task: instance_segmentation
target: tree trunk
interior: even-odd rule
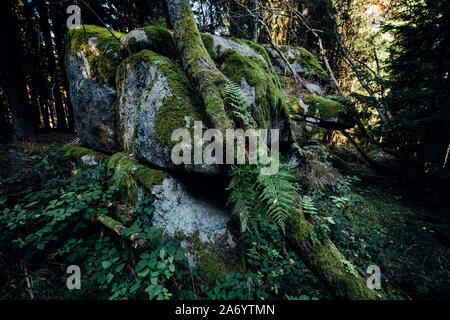
[[[196,86],[197,91],[203,101],[206,113],[214,128],[224,131],[229,128],[233,128],[233,124],[227,115],[225,105],[223,100],[224,96],[224,87],[226,78],[217,68],[206,50],[197,27],[195,19],[188,0],[167,0],[168,11],[170,21],[173,27],[175,44],[181,55],[182,62],[184,69],[191,80]]]
[[[53,30],[55,37],[55,45],[58,57],[58,61],[57,65],[59,74],[59,78],[66,94],[63,98],[64,104],[66,107],[66,112],[69,130],[72,132],[74,131],[74,120],[73,109],[69,98],[68,97],[69,85],[66,72],[65,71],[65,55],[64,38],[66,35],[66,25],[65,16],[60,14],[61,12],[65,12],[65,8],[58,2],[50,7],[50,15],[52,22],[53,26]]]
[[[14,5],[15,1],[10,0],[1,1],[0,14],[1,23],[0,40],[2,44],[1,51],[2,70],[5,78],[5,89],[12,116],[13,136],[14,140],[30,140],[34,139],[35,133],[32,118],[32,111],[27,98],[27,93],[24,75],[22,67],[22,51],[18,40],[20,37],[16,26],[16,22],[14,16]]]
[[[38,2],[38,8],[43,35],[45,44],[45,48],[50,76],[52,80],[50,91],[54,99],[56,115],[57,119],[57,129],[67,129],[67,126],[64,109],[60,86],[60,82],[57,68],[55,58],[53,42],[51,36],[51,31],[49,23],[48,14],[48,8],[44,2]]]
[[[330,240],[326,240],[320,243],[314,243],[311,239],[310,231],[313,224],[308,222],[303,213],[295,211],[289,219],[286,225],[286,238],[293,247],[297,253],[317,276],[324,280],[334,291],[338,297],[345,299],[361,300],[382,298],[382,295],[377,295],[375,291],[368,288],[365,281],[357,272],[351,263],[344,257]]]

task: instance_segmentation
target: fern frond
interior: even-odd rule
[[[311,197],[310,197],[306,195],[301,197],[299,202],[301,209],[303,213],[310,216],[311,217],[317,214],[317,210]]]
[[[250,165],[244,165],[238,166],[234,165],[230,168],[229,175],[232,177],[226,190],[230,190],[231,192],[227,201],[227,205],[232,205],[232,213],[240,218],[241,224],[243,227],[249,226],[251,230],[256,231],[255,223],[256,225],[255,217],[261,214],[264,209],[259,202],[254,200],[258,198],[254,186],[255,173],[254,173]]]
[[[280,164],[279,172],[271,175],[265,175],[259,174],[256,183],[256,189],[259,195],[259,199],[264,203],[266,210],[266,215],[276,223],[284,233],[285,230],[285,221],[290,215],[292,209],[295,205],[296,201],[295,194],[296,196],[297,186],[292,181],[296,179],[294,178],[287,169],[287,165],[283,164]]]
[[[224,101],[230,106],[232,107],[232,114],[241,120],[246,126],[250,126],[250,122],[251,116],[248,111],[242,95],[240,87],[236,84],[228,80],[225,84],[225,97]]]

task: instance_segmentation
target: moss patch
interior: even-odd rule
[[[217,256],[212,253],[209,249],[205,248],[198,252],[197,258],[198,272],[199,276],[207,282],[210,286],[214,286],[217,281],[223,278],[227,274],[224,262]]]
[[[173,39],[172,35],[169,30],[161,26],[150,25],[143,28],[149,41],[138,41],[134,38],[130,38],[128,42],[128,48],[131,52],[135,53],[145,49],[153,51],[172,59],[177,59],[178,55]],[[128,51],[125,52],[128,53]]]
[[[324,81],[328,81],[329,79],[328,73],[323,69],[319,62],[319,59],[303,47],[290,47],[290,49],[298,50],[300,53],[300,57],[289,57],[289,61],[292,65],[292,63],[296,62],[307,70],[307,75],[312,76]],[[287,53],[289,47],[284,45],[279,47],[280,51]]]
[[[147,67],[154,63],[158,63],[158,69],[167,80],[172,95],[165,98],[163,105],[159,109],[156,116],[155,127],[155,134],[158,141],[163,145],[171,147],[177,143],[172,142],[170,138],[173,131],[178,128],[184,128],[186,124],[185,117],[187,116],[191,118],[191,124],[195,121],[199,121],[204,119],[203,112],[199,106],[199,102],[195,99],[190,83],[182,69],[175,64],[172,60],[149,50],[143,50],[138,53],[126,59],[121,65],[118,70],[118,78],[119,72],[123,72],[124,66],[131,63],[143,62]],[[147,86],[150,88],[152,83]]]
[[[158,185],[162,183],[167,174],[162,171],[151,169],[138,163],[133,159],[126,156],[122,153],[117,153],[110,157],[107,163],[107,167],[109,171],[113,172],[112,181],[113,182],[121,187],[120,196],[121,200],[127,201],[134,204],[138,199],[138,194],[137,183],[139,183],[150,191],[154,185]]]
[[[111,84],[114,84],[116,74],[116,70],[122,58],[120,54],[120,43],[107,29],[92,25],[83,25],[79,28],[70,30],[68,34],[70,41],[72,51],[77,52],[82,52],[86,55],[90,68],[91,77],[101,83],[106,80]],[[97,48],[98,52],[93,52],[87,41],[91,38],[95,38],[98,42]],[[125,34],[119,32],[113,31],[114,35],[119,38]]]
[[[351,263],[339,252],[332,242],[326,240],[322,243],[314,243],[311,238],[311,224],[307,222],[303,214],[297,210],[291,216],[287,224],[287,235],[292,244],[299,250],[304,261],[308,262],[311,268],[335,290],[337,296],[347,299],[377,299],[376,294],[366,286],[365,282],[358,274]]]
[[[83,162],[81,158],[84,156],[89,156],[99,164],[104,160],[105,160],[106,156],[102,154],[91,149],[85,148],[75,144],[67,144],[63,146],[58,149],[63,152],[65,156],[70,158],[74,160],[82,167],[87,167]]]
[[[223,66],[221,71],[232,81],[239,85],[244,77],[250,86],[255,88],[255,102],[260,108],[258,114],[252,114],[260,128],[267,128],[267,123],[269,118],[279,116],[287,107],[284,101],[284,97],[275,74],[269,69],[271,68],[258,58],[246,58],[234,49],[228,49],[218,57],[218,64]]]
[[[241,273],[244,269],[243,262],[233,249],[229,252],[224,252],[222,247],[219,253],[209,245],[201,242],[199,237],[198,232],[192,234],[186,235],[179,231],[175,235],[174,240],[181,244],[184,241],[187,245],[186,249],[188,253],[192,255],[197,267],[199,277],[205,281],[210,287],[214,287],[217,281],[225,277],[227,273],[232,270],[236,270]]]

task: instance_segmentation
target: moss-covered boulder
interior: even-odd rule
[[[185,170],[191,170],[195,172],[210,173],[218,171],[217,166],[193,165],[175,165],[171,159],[171,149],[177,142],[171,141],[171,135],[174,130],[181,128],[186,128],[192,132],[195,121],[201,121],[206,124],[205,117],[198,101],[192,91],[191,86],[184,72],[176,65],[174,61],[149,50],[143,50],[138,53],[124,60],[119,67],[117,77],[117,86],[119,95],[118,106],[118,116],[119,140],[125,151],[136,155],[139,159],[158,167]]]
[[[199,268],[199,272],[206,282],[212,284],[224,275],[225,271],[239,266],[240,253],[229,227],[231,218],[230,214],[221,204],[205,196],[205,192],[191,186],[184,181],[168,173],[146,167],[131,156],[121,153],[116,153],[108,159],[107,168],[112,174],[111,183],[119,186],[119,200],[133,205],[147,195],[154,199],[152,203],[154,209],[151,220],[153,225],[162,228],[168,235],[176,240],[187,250],[190,262]],[[210,188],[201,183],[199,187]],[[122,217],[117,217],[120,221]]]
[[[107,156],[99,152],[97,152],[91,149],[85,148],[79,145],[75,144],[66,144],[59,148],[60,151],[64,153],[64,155],[72,160],[82,168],[96,167],[102,163],[107,157]]]
[[[315,80],[325,82],[329,80],[329,77],[327,73],[322,67],[317,57],[315,56],[307,50],[301,47],[290,47],[283,45],[281,45],[277,48],[285,55],[295,72],[299,74]],[[275,72],[280,75],[292,76],[292,72],[281,57],[278,52],[269,45],[264,45],[264,46],[268,53],[274,67]]]
[[[290,94],[287,99],[293,113],[300,116],[305,120],[307,125],[316,125],[323,128],[330,129],[337,129],[339,130],[351,128],[356,124],[355,118],[352,113],[350,107],[341,102],[343,98],[332,96],[323,97],[316,95],[301,95],[297,97]]]
[[[107,29],[89,25],[84,25],[79,28],[70,30],[69,35],[70,41],[67,46],[66,63],[69,86],[69,94],[73,108],[78,135],[84,144],[96,150],[107,152],[114,152],[117,148],[114,106],[116,98],[116,93],[114,82],[117,67],[122,59],[120,53],[120,44]],[[116,36],[120,38],[121,34],[117,32]]]
[[[220,70],[228,79],[239,85],[243,93],[243,97],[249,111],[259,128],[275,128],[280,129],[280,134],[283,141],[288,141],[291,133],[287,109],[284,99],[284,93],[280,85],[277,75],[274,70],[270,59],[264,47],[248,40],[232,39],[206,34],[202,34],[202,38],[208,52],[213,59]]]
[[[126,51],[126,53],[136,53],[142,50],[147,49],[170,58],[173,59],[177,59],[178,57],[177,53],[171,32],[165,28],[160,26],[148,26],[143,28],[139,28],[131,31],[125,35],[120,39],[122,44],[122,50]]]

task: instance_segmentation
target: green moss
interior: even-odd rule
[[[197,259],[198,272],[199,276],[207,282],[209,286],[214,286],[217,281],[223,278],[227,274],[225,265],[223,261],[216,255],[212,253],[209,249],[205,248],[198,252]]]
[[[162,171],[151,169],[138,163],[133,159],[126,156],[122,153],[116,153],[108,159],[107,166],[108,170],[113,173],[111,181],[121,187],[120,196],[121,200],[128,201],[134,204],[138,199],[138,194],[137,183],[139,183],[145,187],[150,191],[154,185],[158,185],[162,183],[167,174]]]
[[[307,70],[307,75],[317,77],[319,80],[328,81],[329,79],[328,73],[323,69],[319,62],[318,58],[303,47],[290,47],[290,49],[298,50],[300,53],[300,57],[290,57],[288,62],[292,63],[296,62],[298,63]],[[288,49],[288,46],[283,45],[278,47],[283,53],[287,53]]]
[[[311,268],[335,290],[337,296],[348,299],[377,299],[376,294],[366,286],[365,282],[358,274],[353,266],[338,250],[331,241],[326,240],[322,243],[312,243],[310,231],[310,223],[307,222],[303,214],[299,211],[295,211],[291,216],[287,224],[287,236],[296,249],[300,252],[303,259],[308,262]]]
[[[205,47],[196,24],[195,18],[188,4],[184,2],[184,7],[175,27],[175,35],[178,50],[182,53],[183,64],[190,79],[195,82],[197,86],[197,90],[203,101],[205,111],[208,117],[216,128],[224,132],[228,128],[232,128],[233,126],[226,113],[223,101],[223,87],[226,80],[221,73],[213,67],[208,67],[206,65],[215,66]]]
[[[333,154],[330,154],[328,158],[328,159],[332,164],[335,168],[343,170],[348,169],[348,163],[344,160],[338,156]]]
[[[187,252],[193,256],[196,264],[199,276],[210,286],[214,286],[218,280],[222,279],[226,274],[232,270],[239,272],[243,272],[244,268],[244,262],[240,254],[236,254],[235,248],[229,252],[225,252],[222,250],[219,254],[208,245],[200,241],[198,232],[192,234],[186,235],[179,231],[175,235],[174,240],[181,244],[183,242],[185,243]]]
[[[80,159],[84,156],[88,156],[92,157],[95,161],[95,162],[100,163],[106,158],[106,156],[102,154],[91,149],[85,148],[75,144],[67,144],[63,146],[58,149],[63,152],[64,152],[64,155],[76,161],[79,165],[84,166],[83,161]]]
[[[169,30],[161,26],[150,25],[143,28],[149,41],[138,41],[134,38],[130,38],[128,42],[128,46],[127,50],[122,49],[124,53],[128,54],[128,50],[132,52],[135,53],[145,49],[153,51],[170,58],[173,59],[179,58],[177,52],[173,39],[172,35]]]
[[[307,115],[315,117],[317,116],[321,119],[329,119],[335,117],[339,117],[345,108],[343,105],[336,101],[332,100],[316,95],[303,95],[302,100],[310,107],[308,110]]]
[[[111,182],[119,186],[120,186],[119,196],[120,200],[125,201],[132,203],[136,203],[138,199],[138,192],[136,183],[133,177],[133,172],[137,169],[137,165],[135,161],[126,157],[121,152],[112,156],[109,160],[107,164],[107,168],[111,170],[113,173],[111,180]]]
[[[175,129],[185,127],[185,116],[191,117],[191,124],[194,121],[199,121],[204,119],[203,113],[198,102],[195,98],[190,83],[182,69],[175,64],[172,60],[149,50],[143,50],[138,53],[124,60],[118,69],[118,79],[120,79],[120,74],[128,64],[143,63],[148,66],[155,62],[158,62],[158,69],[167,80],[172,95],[165,98],[163,105],[159,109],[156,116],[155,127],[155,134],[158,141],[162,145],[172,147],[176,143],[171,141],[171,134]],[[150,83],[147,87],[151,88],[154,83]]]
[[[268,54],[265,48],[262,46],[252,41],[248,40],[244,40],[245,43],[251,47],[251,48],[262,56],[266,62],[268,66],[271,73],[275,74],[272,63]]]
[[[211,58],[215,59],[215,55],[216,55],[213,48],[213,38],[211,34],[205,33],[201,33],[201,37],[205,47],[211,57]]]
[[[122,158],[125,156],[124,153],[123,153],[120,152],[115,154],[110,157],[107,163],[107,167],[110,171],[111,170],[115,169],[117,165],[121,158]]]
[[[231,49],[227,49],[219,58],[219,64],[223,64],[222,72],[232,81],[239,85],[244,77],[250,86],[255,88],[255,97],[256,103],[260,108],[258,114],[252,114],[260,128],[265,128],[271,113],[275,115],[279,113],[279,109],[282,103],[282,94],[275,77],[270,71],[263,61],[258,58],[251,59],[245,57],[235,50]]]
[[[163,181],[166,176],[166,175],[163,171],[155,170],[146,167],[139,164],[137,169],[134,173],[135,178],[143,185],[149,190],[151,190],[154,185],[158,185],[162,184]]]
[[[90,68],[91,77],[101,83],[106,80],[113,85],[116,74],[116,70],[122,58],[120,54],[120,43],[107,29],[92,25],[83,25],[79,28],[71,29],[68,34],[70,41],[72,50],[76,52],[82,52],[86,55]],[[99,41],[97,46],[98,52],[93,52],[88,44],[88,39],[95,38]],[[114,35],[118,38],[124,35],[119,32],[113,31]]]

